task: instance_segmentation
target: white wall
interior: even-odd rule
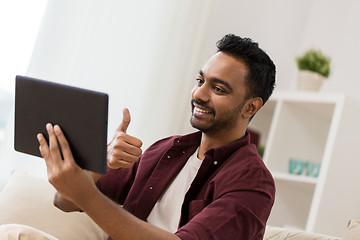
[[[320,48],[332,58],[332,72],[329,79],[324,84],[322,91],[333,92],[341,92],[346,94],[358,102],[360,101],[359,89],[360,89],[359,73],[360,39],[360,30],[359,26],[360,20],[360,2],[356,0],[348,0],[344,1],[336,0],[329,1],[323,0],[318,0],[313,3],[311,7],[306,29],[301,46],[301,50],[311,47]]]
[[[216,0],[212,10],[212,15],[209,17],[205,32],[207,41],[205,41],[202,49],[202,53],[203,62],[215,48],[214,42],[227,33],[234,33],[245,37],[249,37],[259,43],[260,47],[270,55],[277,67],[277,90],[287,90],[293,88],[296,69],[294,57],[302,44],[303,35],[307,27],[307,19],[314,0],[273,0],[269,1],[263,0],[254,0],[250,1],[242,0]]]
[[[332,58],[332,71],[330,76],[320,91],[345,93],[360,102],[360,96],[357,91],[360,87],[360,81],[358,81],[358,70],[360,50],[360,32],[359,27],[360,17],[359,13],[360,7],[360,2],[356,0],[349,0],[345,1],[337,0],[274,0],[270,1],[262,0],[247,1],[243,0],[216,0],[205,31],[207,40],[202,50],[204,60],[214,48],[213,42],[228,32],[234,32],[240,35],[251,37],[261,45],[272,57],[277,66],[277,90],[294,90],[296,86],[297,69],[294,58],[300,55],[306,50],[313,47],[321,50]]]

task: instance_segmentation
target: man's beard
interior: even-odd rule
[[[192,108],[192,115],[190,120],[191,126],[203,132],[209,134],[213,134],[220,131],[229,130],[236,126],[238,119],[239,114],[242,110],[244,106],[246,101],[244,101],[239,105],[223,113],[220,118],[216,119],[216,115],[217,113],[215,109],[208,106],[204,103],[193,99],[191,102]],[[205,120],[198,119],[194,114],[194,104],[207,110],[210,111],[213,116],[213,118],[205,122]]]

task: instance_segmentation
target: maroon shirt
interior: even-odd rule
[[[275,188],[272,176],[264,164],[257,152],[255,145],[250,144],[250,136],[247,132],[244,137],[222,147],[208,150],[201,166],[185,197],[182,207],[179,229],[175,234],[183,240],[212,239],[235,240],[262,239],[268,217],[274,202]],[[199,146],[201,138],[201,131],[185,136],[174,136],[159,141],[152,145],[144,152],[139,161],[130,168],[126,169],[109,170],[97,183],[100,190],[106,195],[124,207],[128,211],[142,220],[146,220],[156,202],[179,172],[189,158]]]

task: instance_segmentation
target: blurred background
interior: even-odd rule
[[[109,139],[122,118],[122,108],[129,107],[132,119],[128,132],[144,141],[144,149],[158,139],[175,134],[181,134],[193,131],[189,124],[190,112],[190,92],[195,83],[197,72],[207,60],[216,50],[215,44],[224,34],[231,33],[252,38],[271,56],[277,66],[277,82],[276,91],[295,90],[296,84],[297,68],[295,58],[309,48],[319,49],[331,57],[331,73],[320,91],[343,93],[356,100],[360,100],[358,76],[358,57],[360,53],[360,31],[358,30],[360,2],[356,0],[255,0],[251,1],[239,0],[90,0],[0,0],[0,64],[0,189],[13,169],[25,170],[33,175],[46,177],[45,163],[40,159],[13,151],[13,108],[15,81],[15,75],[19,74],[91,89],[108,93],[110,98],[108,134]]]

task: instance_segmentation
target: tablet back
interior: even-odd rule
[[[43,133],[48,140],[48,136],[45,127],[46,123],[58,124],[62,129],[70,145],[74,157],[79,166],[85,169],[100,173],[104,173],[106,169],[107,137],[108,109],[108,95],[104,93],[89,90],[23,76],[16,76],[15,105],[15,123],[14,146],[17,151],[41,157],[39,150],[39,144],[36,137],[37,133]]]

